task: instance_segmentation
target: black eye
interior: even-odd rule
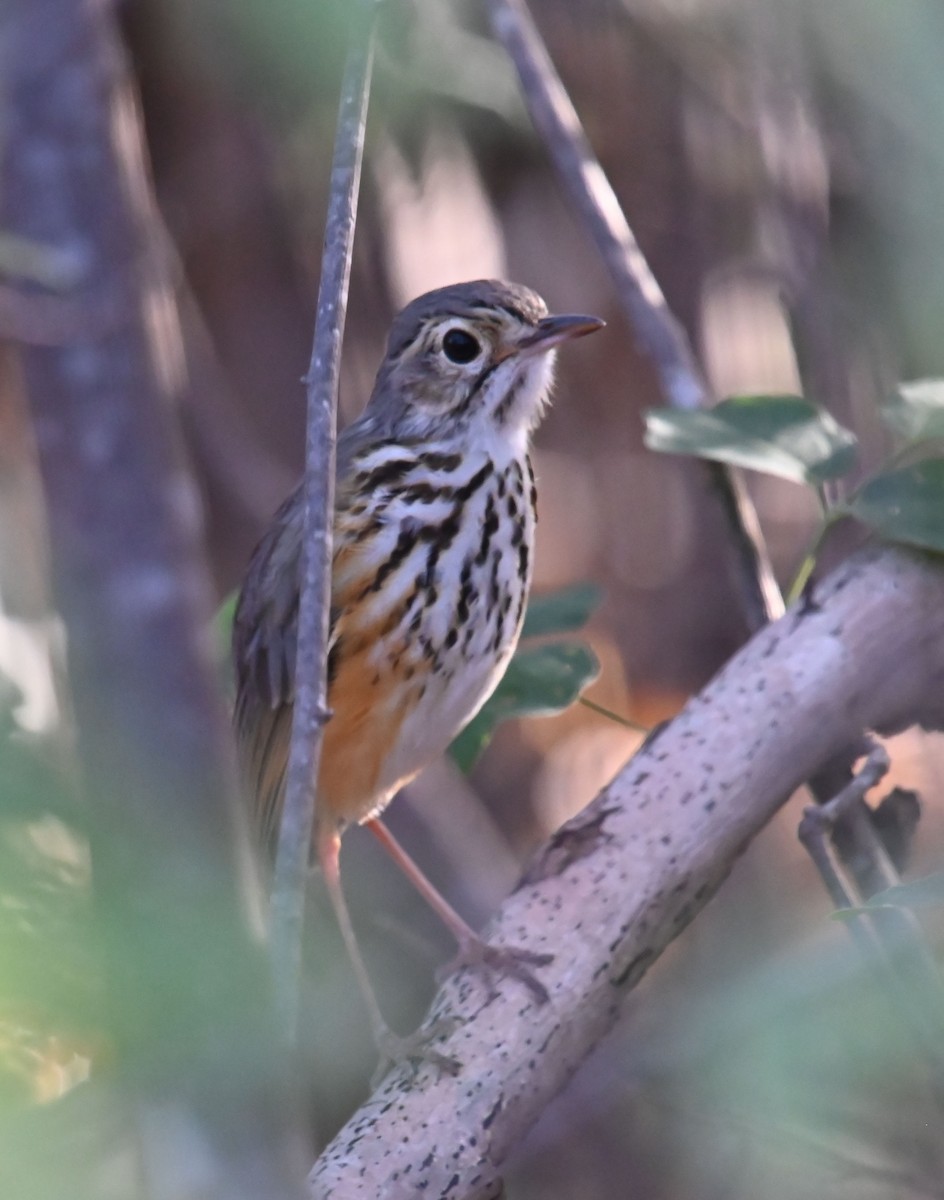
[[[472,362],[481,352],[480,344],[474,336],[458,327],[448,331],[443,338],[442,348],[445,355],[451,362],[461,365]]]

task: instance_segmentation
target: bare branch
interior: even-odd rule
[[[307,379],[308,412],[304,496],[304,538],[298,620],[294,704],[285,802],[278,838],[271,912],[271,945],[281,1017],[289,1041],[295,1041],[298,1015],[304,907],[316,800],[315,785],[319,766],[323,726],[327,719],[326,666],[328,645],[334,492],[337,394],[373,52],[373,29],[377,0],[360,0],[342,84],[313,348]]]
[[[939,1105],[944,1105],[944,993],[940,973],[913,913],[903,909],[875,909],[848,919],[849,932],[865,958],[877,968],[895,1006],[928,1067],[930,1083]],[[813,861],[837,909],[855,909],[863,899],[854,880],[848,878],[840,856],[836,854],[829,835],[843,825],[855,835],[865,832],[870,838],[862,849],[871,868],[877,862],[885,865],[889,886],[900,881],[876,835],[863,797],[886,775],[890,764],[886,749],[869,738],[864,748],[869,752],[864,765],[831,800],[806,807],[797,834]],[[877,853],[872,841],[878,841]]]
[[[557,955],[541,973],[552,999],[541,1007],[511,982],[491,1001],[465,973],[452,978],[437,996],[429,1020],[455,1017],[460,1025],[438,1048],[463,1063],[457,1078],[439,1078],[426,1069],[412,1082],[407,1072],[395,1072],[335,1139],[311,1174],[311,1196],[347,1200],[357,1197],[468,1196],[493,1181],[503,1160],[619,1015],[622,998],[712,896],[741,852],[787,797],[839,749],[857,741],[865,729],[897,730],[915,721],[937,728],[944,723],[944,570],[927,559],[894,549],[859,554],[818,587],[814,595],[756,635],[682,714],[649,742],[590,806],[555,835],[494,923],[493,940]]]
[[[856,905],[857,899],[849,886],[843,879],[832,859],[827,835],[842,818],[847,817],[852,809],[863,803],[866,793],[884,777],[890,766],[889,756],[883,746],[870,740],[866,763],[832,800],[806,807],[798,831],[798,835],[818,870],[831,897],[837,908],[850,908]]]
[[[684,330],[674,317],[627,221],[617,197],[593,151],[576,112],[523,0],[488,0],[491,24],[516,66],[532,121],[543,139],[569,197],[596,244],[640,346],[655,365],[667,403],[681,409],[708,407],[714,402]],[[733,536],[738,589],[747,627],[752,633],[783,613],[783,603],[752,502],[738,473],[718,464],[706,464]]]

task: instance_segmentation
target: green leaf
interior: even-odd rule
[[[880,411],[884,421],[897,436],[906,442],[913,442],[940,438],[944,438],[944,379],[923,379],[899,385],[896,396],[883,405]]]
[[[813,486],[847,473],[855,463],[856,437],[825,412],[801,397],[788,395],[744,396],[727,399],[710,410],[688,411],[661,408],[647,411],[645,441],[649,448],[660,452],[686,454],[759,471]]]
[[[496,690],[477,715],[452,743],[449,753],[463,771],[469,771],[489,742],[496,726],[503,721],[523,715],[551,715],[568,708],[599,673],[599,664],[593,652],[582,643],[566,642],[518,650]]]
[[[579,583],[552,593],[532,596],[528,604],[521,636],[527,638],[573,631],[582,627],[600,604],[602,600],[602,590],[594,583]]]
[[[925,460],[907,467],[881,474],[865,483],[847,505],[845,511],[859,519],[887,539],[939,552],[944,553],[944,459],[934,458]]]

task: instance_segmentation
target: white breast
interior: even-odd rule
[[[385,509],[386,534],[394,545],[402,529],[418,528],[424,531],[399,567],[392,583],[405,610],[395,634],[376,645],[371,662],[380,672],[390,668],[393,656],[400,656],[399,668],[410,672],[411,698],[395,744],[384,766],[380,787],[384,799],[444,750],[491,694],[504,672],[517,644],[531,575],[535,517],[532,500],[532,478],[527,458],[498,461],[483,453],[465,456],[459,471],[451,473],[450,495],[419,505],[409,499],[409,480]]]

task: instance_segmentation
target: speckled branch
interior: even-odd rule
[[[675,320],[626,220],[617,197],[593,153],[578,116],[523,0],[488,0],[493,28],[516,65],[528,110],[576,210],[596,244],[641,347],[656,367],[667,403],[682,409],[710,405],[713,399],[682,326]],[[703,463],[731,535],[731,569],[747,630],[754,632],[783,613],[783,599],[777,586],[757,514],[741,473],[718,463]],[[883,877],[887,887],[898,879],[862,804],[845,814],[836,829],[859,850],[849,865],[858,879]],[[900,961],[904,944],[914,972],[926,982],[932,978],[933,961],[916,922],[909,929],[895,928],[895,952]],[[848,774],[850,763],[846,748],[841,748],[826,775]],[[810,780],[811,791],[818,800],[828,800],[832,792],[827,780]],[[925,990],[929,1019],[940,1006],[937,983]],[[919,1034],[919,1044],[926,1053],[929,1039]]]
[[[496,918],[493,940],[555,953],[554,963],[541,971],[552,998],[540,1006],[515,982],[506,982],[490,1002],[475,979],[463,973],[449,980],[434,1002],[429,1020],[455,1016],[460,1024],[439,1048],[463,1063],[457,1078],[439,1077],[427,1067],[413,1081],[405,1069],[391,1074],[327,1149],[310,1176],[311,1196],[321,1200],[494,1195],[498,1170],[536,1119],[618,1017],[623,999],[662,952],[710,899],[746,846],[796,788],[834,754],[872,728],[886,733],[916,722],[938,729],[944,722],[944,571],[934,560],[885,548],[857,555],[778,621],[764,628],[681,713],[640,751],[591,805],[552,838]]]

